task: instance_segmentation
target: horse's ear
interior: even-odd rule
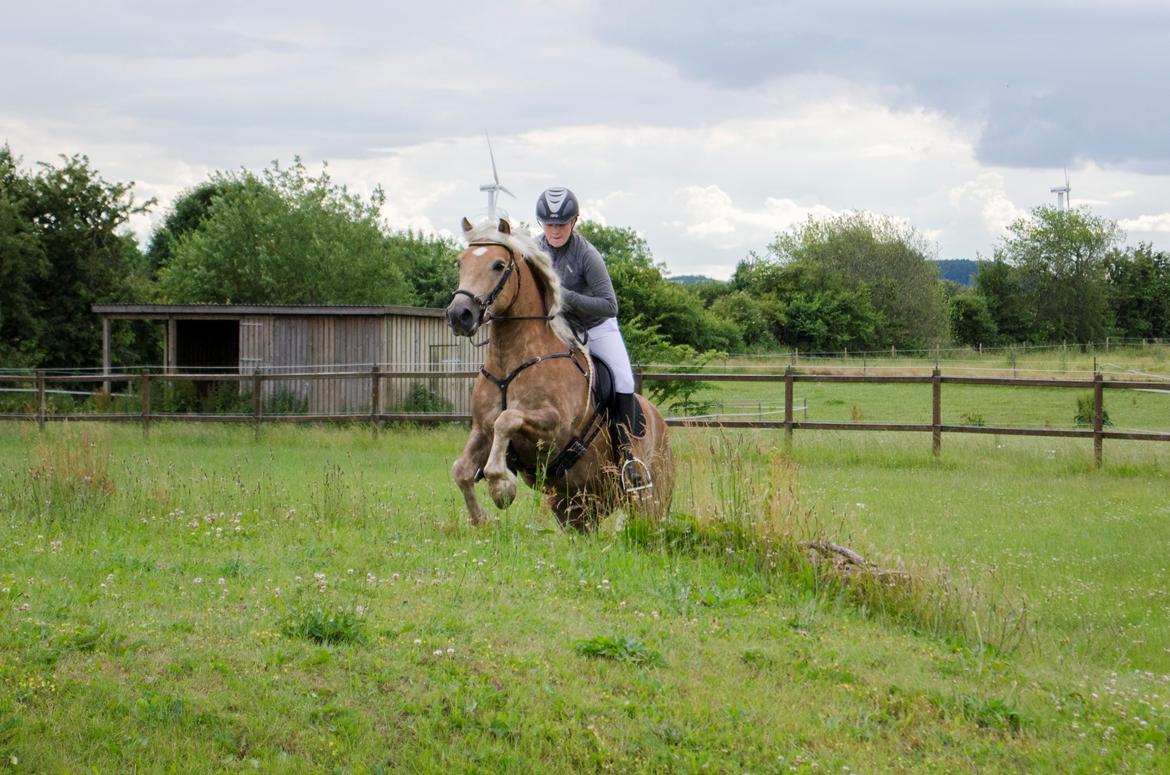
[[[472,231],[473,227],[472,223],[465,217],[462,220],[462,227],[464,232],[468,232]]]
[[[503,234],[507,235],[511,233],[510,224],[505,218],[501,218],[498,225],[498,231]]]

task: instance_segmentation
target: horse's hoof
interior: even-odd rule
[[[489,488],[493,501],[498,508],[505,509],[509,507],[515,499],[517,490],[516,484],[514,480],[509,478],[501,478],[490,481]]]

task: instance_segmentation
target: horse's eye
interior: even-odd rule
[[[493,271],[498,272],[503,271],[506,265],[503,260],[497,260],[492,267]]]

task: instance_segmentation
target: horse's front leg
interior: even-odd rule
[[[482,524],[489,516],[478,501],[475,494],[476,473],[485,466],[491,446],[491,435],[484,430],[474,427],[462,453],[453,465],[452,472],[453,477],[464,497],[468,511],[470,520],[473,525]]]
[[[529,410],[508,409],[500,413],[495,421],[491,450],[483,470],[494,502],[500,509],[507,508],[513,501],[516,494],[516,477],[507,467],[505,456],[510,441],[514,435],[523,435],[535,440],[552,438],[561,417],[555,408],[544,407],[539,409]]]

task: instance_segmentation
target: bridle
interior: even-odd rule
[[[496,285],[483,299],[467,289],[460,288],[453,292],[451,302],[457,295],[464,295],[468,297],[479,306],[479,315],[477,321],[477,328],[488,322],[495,320],[541,320],[552,321],[555,316],[547,314],[543,315],[499,315],[489,312],[489,308],[493,305],[505,287],[514,271],[517,279],[516,289],[513,299],[519,298],[523,274],[516,270],[517,261],[513,249],[506,243],[488,240],[468,242],[468,247],[487,247],[496,246],[505,249],[509,256],[508,264]]]
[[[516,268],[516,260],[514,252],[511,247],[501,242],[487,241],[477,241],[469,243],[469,247],[479,247],[498,246],[507,250],[509,257],[508,265],[494,288],[483,298],[464,288],[460,288],[454,291],[451,298],[452,303],[457,295],[465,295],[479,306],[479,315],[477,321],[477,327],[482,326],[489,310],[503,290]],[[517,280],[516,298],[520,291],[521,273],[516,272]]]

